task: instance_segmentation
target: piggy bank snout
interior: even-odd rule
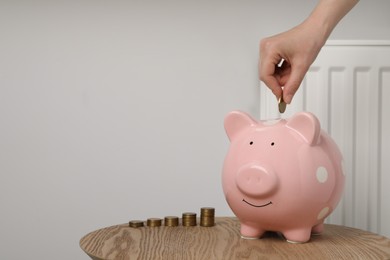
[[[265,167],[260,164],[255,163],[251,163],[241,167],[238,171],[236,177],[236,182],[237,186],[240,191],[248,196],[255,197],[260,197],[269,195],[274,192],[277,188],[278,179],[275,173],[271,170]]]

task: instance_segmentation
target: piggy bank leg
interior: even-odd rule
[[[309,228],[305,228],[299,229],[289,230],[282,232],[288,243],[304,243],[310,240],[311,230],[310,226]]]
[[[324,228],[324,224],[322,223],[321,223],[317,225],[312,228],[311,233],[314,235],[319,235],[323,232]]]
[[[264,230],[256,227],[250,226],[245,224],[241,224],[241,228],[240,233],[241,231],[241,237],[245,239],[257,239],[261,237],[265,232]]]

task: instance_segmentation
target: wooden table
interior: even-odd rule
[[[357,229],[334,225],[325,225],[325,232],[321,235],[312,236],[308,243],[300,244],[292,244],[287,242],[276,233],[268,232],[263,238],[256,240],[248,240],[240,238],[238,219],[229,217],[221,217],[215,219],[216,225],[212,227],[185,227],[181,226],[173,227],[150,227],[132,228],[125,224],[112,226],[94,231],[83,237],[80,241],[81,248],[94,260],[107,259],[170,259],[203,259],[207,260],[219,259],[313,259],[390,259],[390,239],[379,235]]]

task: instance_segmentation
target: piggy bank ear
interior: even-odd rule
[[[301,112],[303,113],[298,113],[291,118],[289,120],[286,125],[289,128],[293,130],[299,134],[309,145],[315,145],[318,143],[321,130],[321,128],[319,120],[313,114],[306,112]]]
[[[247,114],[243,112],[237,111],[232,111],[225,117],[224,124],[225,129],[230,141],[232,141],[238,133],[247,128],[253,126],[255,126],[257,123],[252,117]]]

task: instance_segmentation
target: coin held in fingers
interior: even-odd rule
[[[286,109],[286,104],[283,99],[283,97],[282,95],[279,99],[278,105],[279,111],[280,113],[284,113]]]

